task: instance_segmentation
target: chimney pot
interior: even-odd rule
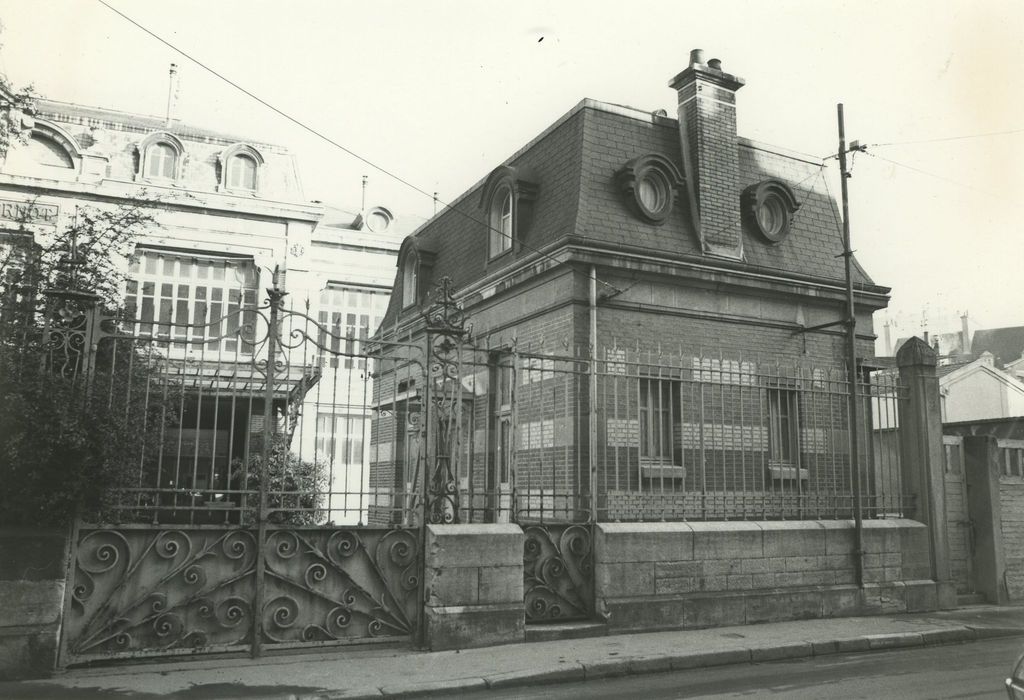
[[[714,58],[716,59],[710,59],[707,64],[709,68],[716,70],[722,70],[722,63],[720,59]]]
[[[701,49],[693,49],[690,53],[690,65],[704,64],[704,51]]]

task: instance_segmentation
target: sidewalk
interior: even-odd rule
[[[213,659],[75,670],[48,680],[0,683],[0,698],[110,698],[114,697],[185,698],[353,698],[439,694],[453,695],[463,691],[520,686],[830,654],[962,642],[997,636],[1024,635],[1024,607],[973,606],[945,612],[787,622],[703,630],[662,632],[531,643],[457,651],[421,652],[398,649],[339,649],[298,656],[272,656],[261,659]]]

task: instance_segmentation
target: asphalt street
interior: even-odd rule
[[[1024,645],[1020,638],[1003,638],[956,645],[917,648],[880,652],[834,655],[775,662],[749,664],[605,679],[586,682],[510,689],[506,691],[483,691],[461,696],[469,700],[503,700],[507,699],[556,700],[583,698],[590,700],[618,700],[631,697],[647,700],[691,699],[776,698],[788,700],[816,700],[820,698],[930,700],[961,698],[1005,700],[1003,682]]]

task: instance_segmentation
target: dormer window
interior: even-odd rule
[[[493,170],[482,188],[481,206],[485,213],[487,228],[488,259],[493,259],[503,255],[509,251],[517,248],[518,242],[527,235],[532,220],[533,204],[538,192],[538,185],[524,177],[525,173],[518,168],[510,166],[503,166]]]
[[[513,201],[512,190],[510,186],[504,186],[495,193],[490,214],[490,234],[489,257],[495,257],[511,249],[513,237]]]
[[[56,179],[74,178],[81,158],[81,151],[72,137],[54,125],[40,120],[32,120],[24,136],[24,142],[13,142],[3,164],[4,171],[9,173]]]
[[[256,176],[257,166],[255,161],[250,156],[240,154],[233,157],[229,163],[228,182],[228,188],[235,189],[256,190]]]
[[[664,223],[671,213],[679,191],[685,182],[682,175],[671,161],[661,154],[651,153],[628,161],[616,174],[617,183],[624,196],[627,206],[641,219],[649,223],[659,225]]]
[[[219,186],[221,190],[243,194],[257,194],[261,187],[261,173],[264,163],[263,158],[259,151],[247,144],[238,143],[231,146],[219,154]]]
[[[183,143],[176,137],[168,132],[156,132],[146,137],[138,146],[140,171],[138,176],[145,180],[168,181],[173,182],[179,179],[184,153]]]
[[[418,271],[419,261],[415,253],[410,252],[406,257],[402,271],[402,308],[404,309],[414,305],[417,301],[417,296],[418,280],[419,276]]]
[[[147,172],[149,177],[153,178],[170,179],[174,179],[177,163],[177,154],[173,147],[166,143],[161,142],[151,145],[147,150]]]

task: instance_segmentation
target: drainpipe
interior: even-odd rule
[[[596,436],[597,430],[597,293],[596,266],[591,265],[589,269],[589,337],[590,345],[589,400],[589,440],[588,445],[589,459],[591,503],[589,521],[594,522],[597,518],[597,467],[596,452],[597,440]]]

